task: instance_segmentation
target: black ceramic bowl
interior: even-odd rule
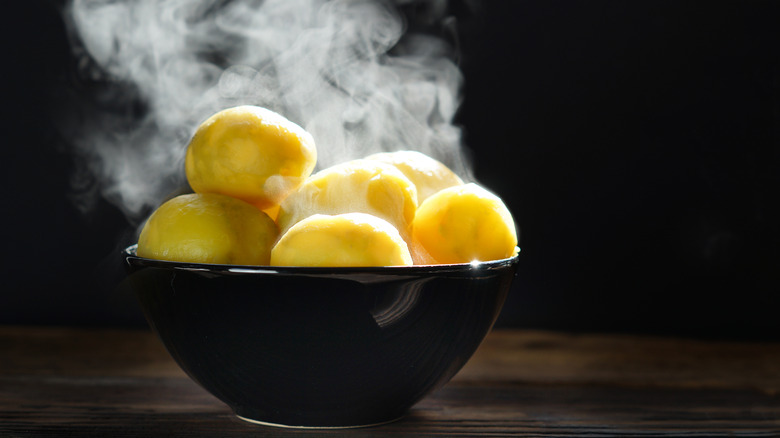
[[[383,423],[399,418],[422,397],[448,381],[467,361],[494,324],[516,271],[518,258],[470,264],[400,267],[352,268],[260,267],[198,264],[161,261],[137,257],[133,245],[124,251],[130,283],[150,324],[178,364],[200,385],[232,408],[242,419],[267,424],[301,427],[354,427]]]

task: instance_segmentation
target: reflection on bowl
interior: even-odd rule
[[[495,322],[516,271],[518,257],[482,263],[450,265],[361,268],[263,267],[181,263],[147,259],[136,256],[134,245],[124,251],[130,283],[150,324],[178,364],[200,385],[232,408],[242,419],[267,424],[301,427],[353,427],[384,423],[398,418],[425,395],[448,381],[468,360]]]

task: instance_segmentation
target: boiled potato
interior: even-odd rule
[[[186,194],[174,198],[166,202],[153,212],[141,231],[138,243],[137,254],[142,257],[173,261],[201,263],[251,265],[267,265],[270,260],[270,251],[278,236],[278,227],[264,212],[245,202],[228,196],[217,194]]]
[[[271,254],[271,264],[279,266],[385,266],[412,265],[412,259],[406,244],[399,234],[396,228],[386,221],[371,215],[360,213],[348,213],[336,215],[328,215],[316,214],[299,221],[288,230],[274,247]]]
[[[416,190],[412,182],[393,166],[374,160],[359,159],[346,162],[320,171],[308,178],[300,188],[291,194],[282,202],[277,221],[283,233],[298,222],[315,214],[331,215],[356,212],[370,214],[385,220],[395,227],[405,240],[411,236],[411,226],[417,206]]]
[[[517,242],[517,235],[513,219],[509,211],[500,198],[474,183],[460,185],[441,190],[424,201],[418,208],[413,224],[413,238],[418,241],[437,263],[444,264],[496,260],[510,257],[515,253]]]
[[[261,209],[268,209],[277,206],[291,192],[301,185],[314,169],[317,156],[314,140],[307,131],[277,113],[261,107],[247,105],[227,109],[214,114],[200,125],[188,146],[185,161],[187,180],[196,193],[219,193],[243,200]]]

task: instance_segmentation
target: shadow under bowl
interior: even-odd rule
[[[130,283],[151,326],[176,362],[193,380],[228,405],[241,419],[266,424],[296,427],[356,427],[384,423],[399,418],[416,402],[451,379],[473,354],[494,323],[500,311],[517,269],[518,257],[470,264],[392,267],[330,268],[220,265],[170,262],[137,257],[134,244],[123,251]]]

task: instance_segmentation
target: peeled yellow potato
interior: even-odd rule
[[[218,112],[201,124],[189,144],[186,155],[185,164],[187,179],[193,190],[198,193],[218,193],[234,197],[250,203],[261,209],[266,209],[276,206],[292,191],[302,184],[315,168],[317,155],[314,140],[307,131],[275,112],[256,106],[239,106]]]
[[[379,153],[371,155],[366,158],[391,164],[397,168],[416,186],[418,203],[422,203],[428,197],[442,189],[463,184],[462,180],[444,164],[422,153],[416,151],[407,150],[402,151]]]
[[[495,260],[511,257],[514,253],[517,243],[517,235],[513,219],[509,211],[500,198],[475,184],[470,183],[441,190],[424,201],[418,208],[413,224],[413,238],[420,243],[436,262],[445,264]]]
[[[356,212],[370,214],[385,220],[395,227],[404,239],[411,237],[411,225],[417,205],[416,189],[411,181],[392,165],[373,160],[360,159],[346,162],[320,171],[308,178],[300,188],[291,194],[282,203],[276,220],[283,233],[299,221],[315,214],[333,215]]]
[[[315,214],[296,223],[285,233],[274,247],[271,254],[271,264],[278,266],[319,266],[323,267],[352,266],[385,266],[412,265],[412,259],[406,244],[394,226],[386,221],[371,215],[362,213],[348,213],[337,215],[327,215]]]
[[[263,212],[246,202],[220,194],[189,194],[176,197],[164,203],[150,217],[141,232],[136,253],[142,257],[173,261],[201,263],[251,265],[267,265],[270,260],[270,251],[278,236],[278,229],[275,223]]]

